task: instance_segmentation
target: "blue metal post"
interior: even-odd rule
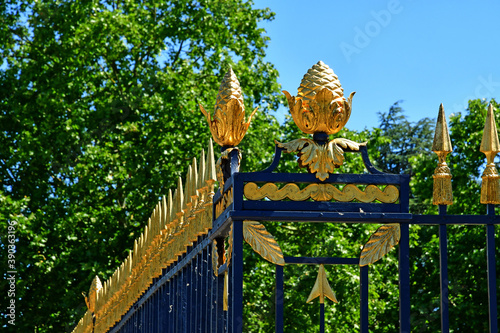
[[[233,244],[232,267],[232,300],[233,322],[233,333],[241,333],[243,329],[243,221],[233,221]]]
[[[284,309],[284,267],[276,264],[276,280],[275,303],[275,333],[283,333],[284,329],[284,323],[283,319]]]
[[[410,280],[409,250],[409,224],[401,224],[400,229],[401,235],[399,245],[399,274],[400,278],[399,282],[400,302],[400,311],[399,315],[400,325],[400,333],[410,333]]]
[[[489,324],[490,332],[498,332],[498,323],[497,294],[495,253],[495,226],[492,224],[486,224],[486,231],[487,263],[488,285],[488,293],[489,315]],[[495,205],[491,204],[487,204],[487,214],[493,216],[495,215]]]
[[[368,320],[369,322],[368,314],[369,310],[368,297],[369,276],[368,275],[368,265],[360,267],[360,325],[360,333],[368,333]]]
[[[319,331],[320,333],[324,333],[325,331],[325,305],[324,303],[320,303],[320,327]]]
[[[441,318],[441,331],[444,333],[449,333],[449,289],[448,268],[447,245],[447,228],[446,224],[441,224],[439,227],[439,238],[440,260],[440,290]],[[439,205],[439,215],[444,216],[447,212],[447,205]]]

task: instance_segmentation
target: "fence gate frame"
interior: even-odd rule
[[[110,279],[103,284],[96,276],[86,299],[89,309],[73,332],[243,332],[243,245],[246,241],[253,250],[276,266],[275,332],[284,333],[284,265],[311,264],[320,266],[316,283],[307,301],[320,297],[320,332],[324,332],[324,298],[336,299],[326,277],[323,265],[358,265],[360,269],[360,333],[369,332],[368,311],[369,265],[380,259],[397,244],[399,254],[399,331],[406,333],[411,331],[409,228],[411,224],[439,225],[441,332],[449,332],[447,225],[485,225],[487,264],[489,332],[498,332],[498,320],[495,254],[495,225],[500,224],[500,218],[495,213],[495,205],[500,204],[500,178],[493,160],[500,149],[492,105],[489,106],[480,151],[486,154],[487,165],[482,177],[481,203],[487,205],[487,215],[448,215],[447,206],[453,203],[451,173],[445,158],[452,150],[443,107],[440,107],[432,150],[438,155],[439,162],[434,174],[433,204],[439,207],[439,215],[417,215],[409,213],[410,175],[389,174],[377,170],[369,160],[367,143],[359,143],[340,137],[330,140],[330,135],[338,133],[350,118],[353,93],[346,99],[338,78],[326,64],[319,62],[305,74],[296,97],[285,92],[294,122],[304,134],[313,134],[312,138],[300,138],[287,143],[275,142],[274,159],[266,170],[255,172],[240,172],[241,151],[236,147],[245,135],[255,110],[246,121],[240,84],[231,68],[227,73],[220,87],[213,116],[199,105],[206,118],[214,140],[222,147],[220,157],[216,163],[211,142],[206,156],[202,153],[199,164],[194,160],[186,176],[185,187],[180,179],[176,190],[160,200],[144,232],[134,245],[134,250]],[[285,257],[277,241],[264,227],[265,221],[328,223],[374,223],[383,225],[369,238],[358,258],[316,257]],[[368,174],[344,174],[333,172],[342,166],[345,153],[360,153]],[[296,153],[299,166],[308,169],[308,173],[275,173],[283,153]]]

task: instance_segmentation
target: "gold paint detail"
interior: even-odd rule
[[[233,190],[231,187],[222,197],[220,201],[216,204],[216,208],[215,217],[216,219],[232,204],[233,200]]]
[[[337,138],[324,145],[319,144],[312,139],[300,138],[287,143],[282,143],[275,141],[278,147],[282,148],[288,153],[294,152],[299,154],[299,167],[306,167],[311,173],[315,173],[317,178],[323,181],[329,178],[329,174],[333,173],[335,168],[340,167],[344,161],[344,151],[342,148],[346,149],[347,148],[353,151],[359,151],[359,147],[367,144],[365,143],[359,143],[343,138]]]
[[[232,256],[233,244],[233,224],[231,224],[228,237],[228,246],[229,247],[225,248],[225,262],[227,266],[228,267],[229,267],[231,260]]]
[[[243,221],[243,236],[246,242],[251,246],[254,251],[262,256],[266,260],[274,264],[284,266],[285,263],[282,251],[279,245],[276,241],[274,237],[270,234],[262,224],[256,221]]]
[[[497,130],[493,107],[494,106],[490,103],[488,107],[488,110],[486,118],[480,150],[482,152],[486,155],[487,163],[486,167],[482,175],[481,198],[480,201],[483,204],[500,204],[500,176],[498,173],[494,160],[498,152],[500,152],[500,145]]]
[[[399,243],[400,237],[400,224],[388,224],[380,227],[376,231],[370,238],[363,248],[360,257],[360,261],[359,265],[362,266],[368,265],[373,263],[380,259],[390,251],[393,247]]]
[[[91,284],[90,290],[89,291],[88,296],[85,296],[85,301],[89,311],[95,314],[97,297],[98,292],[102,289],[102,285],[101,281],[97,275],[96,275]]]
[[[319,61],[305,74],[298,89],[298,93],[296,97],[291,95],[288,91],[282,91],[286,96],[291,114],[295,123],[301,131],[307,134],[313,134],[319,132],[324,132],[328,134],[333,134],[339,132],[345,125],[350,118],[352,102],[354,92],[350,94],[348,99],[345,98],[340,82],[332,69],[321,61]]]
[[[324,304],[325,297],[329,299],[335,303],[339,303],[335,295],[329,284],[324,266],[323,264],[320,264],[318,274],[315,283],[311,292],[306,302],[307,304],[316,298],[319,297],[320,304]]]
[[[453,150],[449,134],[444,111],[443,104],[441,104],[439,110],[432,150],[437,154],[439,160],[438,165],[433,174],[433,205],[449,205],[453,204],[452,183],[451,181],[452,177],[451,171],[446,162],[446,156]]]
[[[224,273],[224,278],[223,297],[223,311],[228,311],[228,307],[229,290],[228,285],[229,283],[228,272],[227,269]]]
[[[360,189],[354,184],[347,184],[341,190],[331,184],[311,184],[301,190],[297,184],[289,183],[280,188],[274,183],[266,183],[260,187],[255,183],[247,183],[244,187],[244,196],[250,200],[260,200],[266,198],[273,201],[277,201],[285,199],[289,199],[295,201],[304,201],[310,198],[316,201],[328,201],[332,200],[342,202],[349,202],[356,200],[367,203],[377,200],[383,203],[395,203],[399,198],[399,191],[397,187],[393,185],[387,185],[382,191],[377,185],[368,185],[364,190]]]
[[[164,269],[171,267],[186,252],[188,247],[201,236],[207,235],[212,226],[213,218],[213,199],[216,184],[215,165],[212,143],[210,139],[208,157],[203,152],[199,161],[194,158],[185,179],[185,184],[179,179],[177,189],[168,191],[168,196],[163,197],[155,207],[141,235],[134,241],[133,248],[122,263],[106,281],[101,282],[98,277],[93,280],[86,301],[89,310],[85,314],[74,329],[74,333],[106,332],[113,327],[150,286],[155,278],[159,277]],[[212,245],[216,249],[216,242]],[[217,251],[214,255],[216,261]]]
[[[211,257],[212,259],[212,268],[215,276],[218,276],[218,266],[219,258],[217,248],[217,240],[214,239],[212,245]]]
[[[201,104],[199,105],[200,109],[205,116],[215,142],[222,146],[234,146],[238,145],[245,135],[250,125],[250,121],[257,110],[257,107],[250,115],[248,121],[245,121],[245,109],[243,101],[243,96],[239,82],[231,67],[224,77],[220,86],[216,101],[213,117],[205,110]]]

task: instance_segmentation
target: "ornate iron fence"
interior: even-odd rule
[[[495,214],[493,206],[500,203],[500,179],[493,161],[500,148],[491,105],[488,112],[481,148],[487,158],[487,166],[482,178],[481,202],[489,208],[486,216],[446,215],[446,206],[452,203],[451,173],[446,163],[446,156],[452,149],[442,105],[439,112],[433,148],[440,160],[434,174],[433,203],[439,206],[439,215],[415,215],[409,213],[409,176],[382,173],[369,162],[366,145],[341,138],[329,140],[329,135],[339,132],[350,117],[352,94],[346,99],[337,77],[329,67],[319,61],[303,78],[297,98],[285,92],[294,121],[303,132],[314,136],[285,143],[277,142],[274,160],[268,168],[259,172],[239,172],[240,152],[236,146],[244,136],[251,121],[246,121],[240,85],[232,70],[227,73],[221,85],[213,117],[202,108],[215,141],[222,146],[220,159],[215,163],[212,143],[209,144],[207,158],[203,152],[198,163],[195,158],[187,173],[185,187],[180,179],[176,190],[160,201],[152,214],[147,226],[128,257],[104,284],[96,276],[86,299],[88,310],[75,329],[74,333],[87,332],[243,332],[243,241],[247,242],[262,257],[276,265],[275,332],[284,331],[284,265],[301,264],[318,264],[319,273],[307,302],[320,298],[320,332],[325,332],[324,309],[325,297],[336,302],[336,297],[328,282],[324,265],[356,265],[360,267],[360,332],[368,332],[369,324],[368,280],[370,264],[380,259],[397,244],[399,249],[399,332],[410,332],[410,260],[409,224],[439,225],[441,306],[441,332],[449,332],[448,298],[447,225],[456,224],[486,225],[489,331],[498,333],[494,227],[500,220]],[[335,258],[284,257],[279,245],[264,226],[263,221],[282,221],[364,223],[383,224],[369,239],[358,258]],[[342,165],[345,152],[361,153],[368,174],[335,174],[334,169]],[[283,152],[298,154],[298,163],[310,173],[274,173]]]

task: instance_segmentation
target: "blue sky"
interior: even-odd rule
[[[378,111],[386,112],[395,101],[403,100],[402,106],[412,122],[425,117],[436,118],[440,103],[444,104],[446,115],[466,110],[468,99],[483,98],[500,98],[500,1],[429,1],[407,0],[373,1],[273,1],[255,0],[255,8],[268,7],[277,14],[275,20],[261,24],[270,38],[266,59],[274,64],[280,73],[279,81],[283,88],[295,96],[302,77],[312,65],[321,60],[331,67],[338,76],[346,95],[355,90],[351,118],[345,127],[360,130],[378,125]],[[283,107],[278,111],[277,118],[281,120],[288,109]]]

